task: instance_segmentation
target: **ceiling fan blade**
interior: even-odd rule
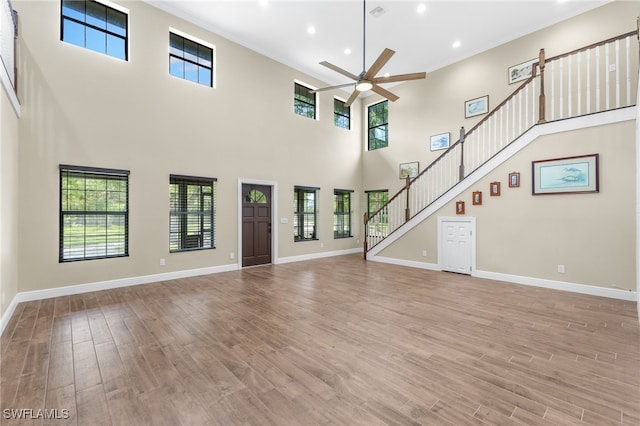
[[[354,80],[359,80],[359,77],[341,68],[326,61],[320,62],[321,66],[322,65],[337,72]]]
[[[394,102],[399,99],[399,96],[398,96],[387,90],[381,87],[376,84],[373,84],[372,91],[380,95],[393,102]]]
[[[351,82],[353,83],[348,83],[340,85],[333,86],[316,89],[309,91],[312,93],[320,92],[325,91],[341,88],[349,86],[353,86],[355,83]]]
[[[373,82],[378,84],[385,83],[397,82],[411,80],[423,79],[426,78],[426,72],[421,72],[419,73],[415,73],[396,75],[391,76],[387,77],[378,77],[373,79]]]
[[[390,49],[386,48],[384,50],[372,65],[369,69],[364,76],[364,79],[369,80],[373,79],[375,76],[390,59],[396,52]]]
[[[354,90],[350,97],[348,99],[345,103],[345,107],[348,107],[352,105],[352,104],[357,98],[360,92],[356,90]]]

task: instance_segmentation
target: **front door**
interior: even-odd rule
[[[242,195],[243,199],[242,206],[242,267],[251,266],[271,263],[271,186],[251,184],[242,184]]]
[[[442,219],[440,222],[440,237],[439,262],[443,271],[453,272],[465,274],[472,274],[474,226],[475,222],[469,219],[457,220],[453,220]]]

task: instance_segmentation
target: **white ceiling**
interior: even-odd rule
[[[463,1],[443,0],[404,1],[400,0],[367,0],[366,5],[366,69],[386,47],[395,50],[396,54],[379,73],[401,74],[424,71],[429,72],[558,22],[605,4],[608,0],[505,0],[499,1],[469,0]],[[356,75],[362,71],[363,49],[363,0],[144,0],[156,7],[183,18],[242,45],[332,85],[350,83],[349,79],[320,65],[319,62],[326,60]],[[368,11],[380,6],[385,12],[374,18]],[[426,11],[418,14],[417,9],[420,4],[426,5]],[[315,35],[307,32],[308,26],[316,27]],[[452,46],[455,41],[460,41],[461,46],[455,50]],[[350,56],[343,53],[347,48],[351,50]]]

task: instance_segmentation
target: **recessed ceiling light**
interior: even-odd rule
[[[423,3],[421,3],[417,8],[417,13],[421,14],[425,12],[427,8],[425,4]]]
[[[309,26],[307,29],[307,33],[312,35],[316,33],[316,30],[314,26]]]
[[[386,78],[390,76],[390,73],[385,73],[383,76]]]
[[[456,40],[452,45],[453,48],[459,48],[461,46],[461,42],[458,40]]]
[[[350,55],[351,53],[351,49],[347,48],[344,50],[344,54],[346,55]]]
[[[260,6],[265,7],[268,5],[268,0],[259,0],[259,2]]]

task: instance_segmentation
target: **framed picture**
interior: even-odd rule
[[[508,70],[508,83],[511,84],[524,80],[528,78],[532,75],[533,68],[533,64],[537,63],[538,59],[537,58],[509,67]]]
[[[500,196],[500,191],[501,183],[497,181],[495,182],[491,182],[490,185],[490,196]]]
[[[433,151],[445,149],[449,148],[450,144],[450,133],[448,132],[443,134],[434,135],[430,137],[430,150]]]
[[[484,114],[488,112],[489,104],[489,96],[485,94],[485,96],[473,99],[465,102],[465,118],[469,118],[475,116]]]
[[[465,202],[463,201],[457,201],[456,204],[456,214],[460,215],[464,215],[465,213]]]
[[[513,173],[509,173],[509,184],[508,186],[513,188],[516,187],[520,187],[520,173],[518,172],[511,172]]]
[[[599,192],[599,154],[585,155],[570,157],[537,161],[532,161],[532,195],[553,194],[582,193],[588,193]]]
[[[414,178],[418,175],[419,171],[419,162],[412,162],[408,163],[400,163],[399,175],[400,179],[406,179],[407,177]]]
[[[472,202],[473,205],[482,205],[482,192],[480,191],[474,191],[472,197],[473,197]]]

